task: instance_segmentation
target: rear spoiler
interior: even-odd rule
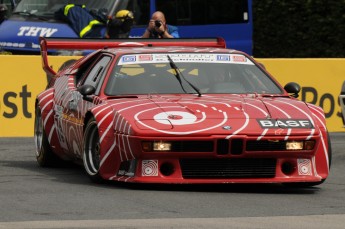
[[[49,66],[48,61],[48,49],[51,50],[94,50],[108,48],[137,47],[165,47],[169,46],[200,47],[226,48],[226,41],[222,38],[185,38],[163,39],[130,38],[122,39],[87,39],[59,38],[52,38],[40,37],[39,42],[40,42],[40,46],[42,61],[42,65],[45,72],[49,75],[55,76],[56,72]]]

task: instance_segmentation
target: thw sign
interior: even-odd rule
[[[58,31],[58,29],[54,28],[35,27],[24,26],[23,26],[19,28],[19,33],[18,31],[17,36],[27,36],[38,37],[36,36],[45,37],[51,37],[54,33]]]

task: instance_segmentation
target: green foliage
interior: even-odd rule
[[[254,31],[253,37],[254,43],[254,48],[253,52],[255,57],[286,57],[290,58],[309,57],[313,58],[322,57],[345,57],[345,0],[253,0],[253,9]]]

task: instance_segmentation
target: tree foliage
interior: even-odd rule
[[[254,44],[253,52],[255,57],[290,57],[288,58],[309,57],[313,58],[322,57],[345,57],[345,0],[253,0],[253,10],[254,32],[253,36]]]

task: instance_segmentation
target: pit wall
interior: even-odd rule
[[[41,56],[22,56],[0,55],[1,82],[0,87],[0,137],[33,137],[34,133],[35,101],[36,95],[45,89],[47,82],[47,77],[41,66]],[[308,102],[321,106],[324,110],[326,115],[327,127],[330,132],[345,132],[341,117],[341,111],[338,99],[342,84],[345,80],[345,59],[256,59],[262,63],[271,74],[283,85],[289,82],[296,82],[300,84],[302,88],[299,99]],[[49,62],[53,69],[57,71],[61,64],[72,57],[55,56],[49,58]]]

